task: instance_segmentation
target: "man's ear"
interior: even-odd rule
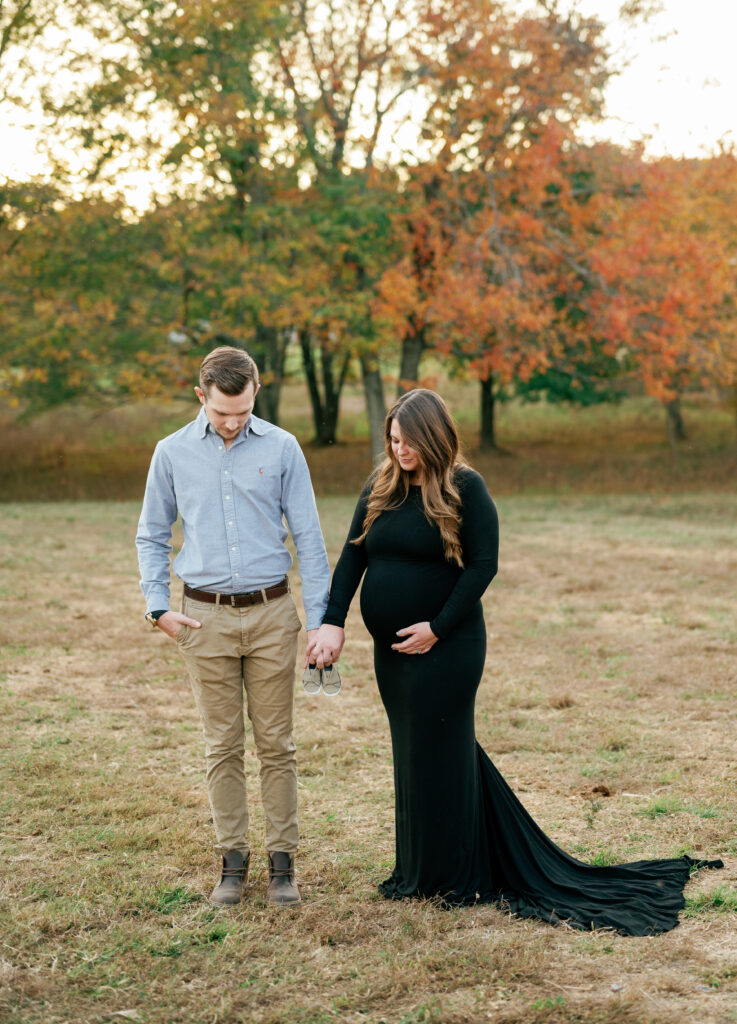
[[[254,400],[259,391],[261,386],[260,383],[254,387]]]
[[[205,405],[205,395],[203,391],[199,386],[195,386],[194,391],[198,398],[201,404]]]

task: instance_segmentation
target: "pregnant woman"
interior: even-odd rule
[[[308,654],[318,665],[329,664],[342,646],[346,613],[362,577],[361,614],[374,640],[375,673],[390,725],[394,763],[396,831],[396,867],[378,889],[386,898],[438,898],[445,906],[494,901],[516,914],[581,928],[610,927],[624,934],[644,935],[673,929],[684,902],[682,890],[694,865],[721,867],[721,861],[695,861],[687,857],[602,867],[589,866],[565,854],[539,829],[474,738],[474,704],[486,654],[486,630],[480,599],[497,570],[498,518],[482,477],[460,460],[457,432],[443,399],[431,391],[419,389],[406,393],[389,412],[386,424],[386,459],[362,491],[333,579],[325,621]]]

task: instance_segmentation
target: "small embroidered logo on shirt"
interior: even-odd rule
[[[261,467],[259,467],[258,471],[260,475],[263,475],[263,468]]]

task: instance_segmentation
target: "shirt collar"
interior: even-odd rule
[[[265,432],[265,427],[263,421],[251,414],[241,433],[247,436],[250,431],[259,436],[263,436]],[[204,406],[201,406],[196,422],[198,427],[198,437],[205,438],[208,432],[213,429],[207,417]]]
[[[205,411],[204,406],[201,406],[196,419],[198,430],[198,436],[203,439],[207,434],[210,424]]]

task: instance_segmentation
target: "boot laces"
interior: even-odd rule
[[[231,877],[243,877],[245,873],[246,869],[245,863],[242,868],[232,868],[224,867],[222,870],[222,878]]]

